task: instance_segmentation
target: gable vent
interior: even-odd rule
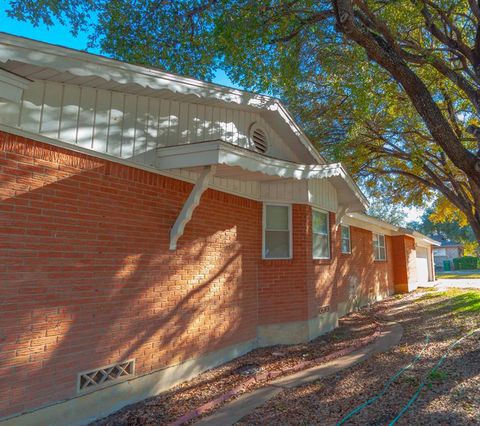
[[[105,384],[113,384],[125,378],[128,378],[134,375],[135,360],[128,360],[120,363],[108,365],[95,370],[79,373],[78,378],[78,391],[80,392],[92,389],[95,389]]]
[[[268,149],[268,137],[266,131],[255,123],[253,123],[250,130],[250,138],[254,149],[258,152],[262,153],[266,153]]]

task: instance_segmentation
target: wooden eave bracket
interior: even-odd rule
[[[336,213],[336,226],[339,227],[343,218],[347,213],[348,212],[348,208],[345,206],[340,206]]]
[[[214,175],[216,166],[214,165],[204,167],[202,172],[199,175],[196,182],[177,219],[170,232],[170,250],[176,250],[178,239],[184,234],[185,227],[190,220],[196,207],[199,205],[202,194],[206,191],[210,182],[212,176]]]

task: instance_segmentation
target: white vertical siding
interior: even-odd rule
[[[232,108],[228,108],[127,94],[111,91],[43,81],[36,81],[26,90],[21,104],[0,103],[0,122],[96,151],[144,163],[146,156],[141,154],[157,147],[220,139],[249,149],[248,131],[253,122],[258,122],[265,128],[270,137],[270,148],[269,155],[293,161],[298,160],[286,142],[281,139],[259,114]]]
[[[77,132],[79,124],[79,120],[81,91],[80,87],[74,86],[65,86],[63,92],[62,104],[59,106],[60,112],[60,120],[59,125],[60,129],[59,136],[60,140],[77,144]],[[26,91],[24,97],[28,103],[29,98],[30,91]],[[28,125],[22,116],[21,127]],[[33,86],[37,88],[37,85]],[[55,108],[55,105],[51,106]]]
[[[310,204],[323,209],[334,212],[338,211],[337,193],[335,188],[327,179],[297,180],[280,180],[276,182],[261,183],[260,188],[260,196],[262,200],[269,201]]]
[[[111,117],[112,103],[112,93],[104,90],[96,90],[97,93],[96,98],[96,106],[94,112],[94,126],[92,140],[92,148],[94,151],[107,152],[107,145],[109,133],[109,126]]]
[[[326,179],[312,179],[308,181],[308,202],[311,204],[329,211],[336,212],[338,208],[337,192],[333,185]]]
[[[87,88],[87,90],[82,90],[80,94],[80,106],[78,120],[77,140],[77,144],[85,148],[92,149],[92,145],[95,122],[96,94],[97,96],[96,89]]]
[[[292,180],[280,180],[276,182],[261,183],[260,189],[261,199],[267,201],[273,201],[293,203],[308,203],[308,181]]]

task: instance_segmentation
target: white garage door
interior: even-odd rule
[[[428,252],[427,248],[421,247],[416,247],[416,258],[417,280],[418,283],[426,283],[429,281],[428,266]]]

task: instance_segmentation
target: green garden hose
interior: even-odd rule
[[[480,332],[480,328],[471,331],[466,334],[459,339],[454,342],[450,345],[448,347],[444,354],[437,363],[430,371],[419,386],[415,392],[412,397],[407,403],[400,411],[394,419],[390,422],[388,426],[394,426],[403,415],[413,404],[418,397],[422,389],[426,386],[428,378],[433,373],[438,370],[443,363],[446,359],[451,350],[459,344],[464,340],[474,334]]]
[[[372,404],[379,399],[385,394],[392,383],[402,374],[409,369],[421,358],[429,343],[429,335],[426,335],[425,339],[425,343],[423,348],[408,365],[402,368],[398,371],[388,380],[383,388],[379,393],[362,404],[358,406],[351,411],[338,422],[336,426],[341,426],[346,422],[352,417],[368,406]]]

